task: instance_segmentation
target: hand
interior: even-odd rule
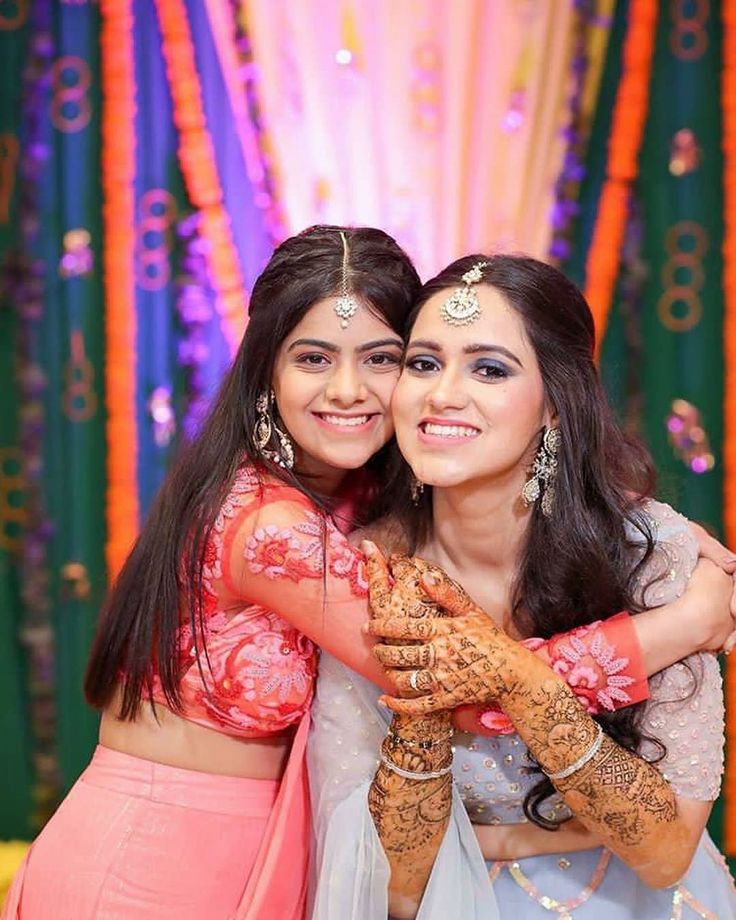
[[[385,667],[411,670],[393,670],[391,676],[401,697],[416,695],[410,681],[413,672],[415,688],[426,695],[413,699],[383,698],[383,702],[396,712],[415,715],[447,709],[468,703],[488,704],[491,700],[500,699],[512,692],[521,669],[530,667],[530,661],[547,671],[546,667],[528,650],[508,637],[466,593],[441,570],[433,567],[422,576],[422,584],[428,596],[452,616],[448,618],[409,619],[398,615],[371,621],[367,628],[373,636],[422,644],[400,645],[379,644],[373,649],[376,656]]]
[[[392,554],[388,563],[374,543],[366,540],[362,542],[361,547],[366,557],[366,570],[369,586],[368,590],[371,613],[374,618],[406,617],[420,619],[425,617],[442,615],[437,605],[431,602],[421,583],[422,576],[434,567],[420,559]]]
[[[686,591],[673,608],[682,612],[681,626],[684,633],[695,638],[698,650],[717,652],[723,649],[729,652],[736,639],[734,628],[733,610],[729,607],[733,598],[733,580],[718,566],[706,558],[702,558],[698,563],[689,581]]]
[[[734,578],[730,604],[731,623],[729,633],[717,647],[708,648],[707,650],[718,652],[722,650],[728,655],[736,645],[736,555],[728,549],[700,525],[688,520],[688,525],[698,544],[699,554],[702,558],[709,560]]]

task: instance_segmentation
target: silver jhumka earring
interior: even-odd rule
[[[335,313],[340,319],[341,328],[346,329],[350,319],[356,314],[358,307],[358,302],[354,295],[349,291],[348,284],[348,248],[347,237],[343,231],[339,231],[343,247],[343,253],[341,283],[340,294],[337,299],[334,308]]]
[[[256,448],[265,459],[285,469],[293,469],[295,458],[293,445],[288,435],[278,425],[273,417],[272,408],[275,401],[275,395],[273,389],[259,395],[256,402],[256,410],[258,414],[253,435]],[[279,444],[275,450],[268,446],[274,436]]]
[[[541,498],[540,507],[545,517],[550,517],[553,510],[555,498],[555,483],[558,467],[557,457],[561,440],[560,430],[556,427],[546,428],[541,443],[534,460],[530,477],[522,488],[521,495],[524,505],[528,507]]]
[[[413,505],[418,505],[425,489],[424,483],[414,476],[412,479],[410,486],[410,492]]]
[[[482,313],[477,295],[472,285],[481,282],[483,278],[482,269],[489,265],[489,261],[481,261],[472,266],[462,277],[463,286],[456,289],[444,303],[440,309],[440,314],[443,320],[450,325],[457,326],[463,326],[471,324],[479,318]]]

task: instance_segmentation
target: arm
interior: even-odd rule
[[[373,634],[391,638],[431,639],[443,664],[431,670],[432,692],[416,699],[386,700],[395,712],[420,715],[454,706],[460,701],[491,696],[499,700],[524,741],[580,821],[652,887],[672,885],[688,867],[711,807],[709,802],[692,802],[678,796],[655,768],[605,735],[599,738],[598,726],[583,710],[568,687],[528,650],[508,638],[445,576],[437,575],[434,584],[427,582],[427,591],[435,601],[450,609],[466,608],[464,616],[424,622],[376,621],[370,625]],[[388,665],[395,647],[377,646],[376,654]],[[405,675],[397,674],[396,682],[403,694],[412,695]],[[568,776],[556,776],[577,763],[577,768]],[[667,862],[660,857],[666,851]]]

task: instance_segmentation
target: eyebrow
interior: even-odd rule
[[[503,355],[515,363],[521,368],[523,368],[523,364],[515,354],[503,346],[484,343],[475,343],[463,347],[463,354],[472,355],[480,353],[493,352]],[[435,341],[429,340],[413,340],[408,343],[407,350],[418,348],[436,352],[442,352],[443,348],[441,344]]]
[[[340,347],[335,344],[324,340],[307,338],[302,338],[294,341],[286,351],[289,352],[296,348],[306,346],[316,347],[335,354],[340,352]],[[364,353],[380,347],[394,346],[400,349],[403,349],[403,342],[398,338],[386,338],[371,341],[362,345],[357,349],[358,353]]]

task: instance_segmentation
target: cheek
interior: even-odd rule
[[[388,373],[375,377],[371,383],[370,388],[378,400],[382,408],[387,411],[391,409],[393,397],[398,383],[399,377],[398,372],[394,373]]]

